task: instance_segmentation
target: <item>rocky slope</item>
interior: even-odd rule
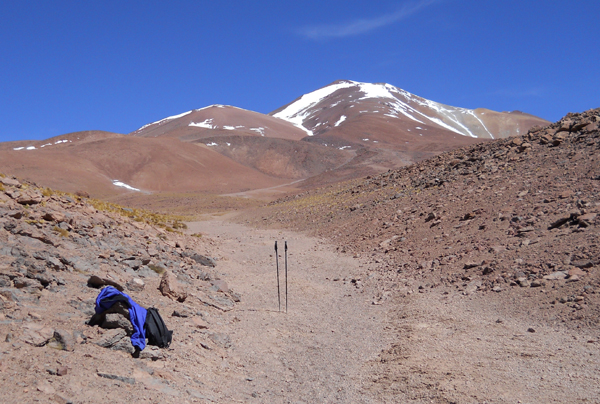
[[[220,361],[220,353],[230,345],[229,336],[218,331],[221,314],[232,309],[239,298],[218,275],[215,259],[209,258],[212,241],[185,235],[176,230],[183,224],[171,218],[107,204],[103,202],[55,192],[0,175],[0,377],[3,387],[0,400],[5,403],[28,402],[103,402],[107,391],[114,402],[150,401],[158,398],[169,401],[181,396],[191,400],[205,400],[203,383],[192,374],[185,380],[171,373],[178,367],[182,372],[188,362],[212,370]],[[127,310],[109,314],[99,328],[86,325],[94,311],[95,299],[103,285],[111,285],[126,292],[143,307],[157,307],[174,336],[170,349],[147,346],[138,359],[132,358],[133,348],[128,336],[132,332]],[[187,349],[192,342],[195,349]]]
[[[534,294],[515,303],[515,307],[526,307],[548,317],[548,321],[573,320],[574,324],[599,327],[600,301],[595,293],[600,286],[598,224],[600,209],[600,109],[570,115],[560,121],[544,128],[536,127],[523,136],[459,149],[402,169],[361,180],[301,194],[278,201],[262,213],[263,219],[255,220],[314,232],[332,239],[344,253],[365,257],[378,265],[381,277],[388,280],[387,292],[404,293],[410,290],[403,280],[410,278],[419,280],[419,292],[424,293],[431,288],[448,287],[465,294],[482,293],[527,295],[530,289]]]

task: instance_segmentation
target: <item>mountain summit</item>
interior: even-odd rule
[[[480,108],[474,110],[450,106],[422,98],[389,84],[381,83],[364,83],[353,81],[341,80],[302,96],[291,103],[274,111],[269,115],[286,120],[306,131],[309,136],[322,135],[335,128],[349,126],[352,122],[367,116],[377,116],[380,120],[389,122],[408,132],[412,131],[441,130],[474,138],[502,138],[514,135],[524,134],[531,126],[549,123],[534,116],[517,112],[497,112]]]

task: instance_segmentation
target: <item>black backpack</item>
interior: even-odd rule
[[[156,308],[148,308],[146,319],[144,326],[149,345],[154,345],[163,348],[168,348],[172,340],[173,331],[167,329],[166,325]]]

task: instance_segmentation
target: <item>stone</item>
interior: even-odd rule
[[[27,343],[31,345],[39,347],[44,346],[52,338],[54,334],[54,330],[51,328],[40,324],[34,323],[30,323],[23,326],[24,330],[22,339]]]
[[[214,290],[217,291],[225,293],[227,293],[229,292],[229,288],[227,284],[224,280],[215,280],[211,282],[212,285]]]
[[[134,378],[132,378],[110,374],[98,372],[97,374],[98,376],[112,380],[115,380],[130,384],[135,384],[135,382],[136,382]]]
[[[466,287],[465,291],[470,294],[470,293],[474,293],[476,291],[481,287],[482,283],[480,280],[474,280],[470,282],[469,283]]]
[[[59,212],[53,211],[51,212],[47,212],[41,217],[45,220],[47,221],[58,222],[56,223],[63,222],[65,219],[65,215]]]
[[[179,302],[183,302],[187,299],[187,294],[182,288],[179,284],[174,275],[170,271],[166,271],[162,276],[160,284],[159,289],[163,295]]]
[[[97,345],[106,348],[110,348],[114,346],[123,339],[127,337],[127,334],[125,330],[120,328],[118,329],[112,330],[105,332],[101,339],[94,343]]]
[[[7,186],[13,186],[19,188],[22,186],[20,182],[15,179],[4,177],[0,177],[0,183]]]
[[[581,269],[576,267],[571,269],[567,272],[569,277],[575,276],[579,276],[580,277],[586,275],[586,273],[582,270]]]
[[[216,266],[216,262],[211,258],[199,254],[195,254],[190,257],[194,260],[194,261],[201,265],[210,267],[214,267]]]
[[[547,275],[543,276],[543,279],[548,280],[561,280],[566,278],[567,277],[567,273],[563,271],[557,271]]]
[[[181,309],[174,310],[172,314],[173,317],[179,317],[184,318],[191,317],[192,313],[189,309],[185,308],[181,308]]]
[[[209,328],[208,325],[202,318],[198,317],[194,317],[193,319],[192,317],[192,323],[194,327],[194,328],[201,329],[207,329]]]
[[[133,333],[133,327],[128,317],[126,317],[120,313],[106,313],[103,323],[102,321],[101,327],[107,329],[115,329],[119,328],[125,330],[130,337]]]
[[[589,260],[578,260],[570,262],[573,267],[574,266],[578,268],[590,268],[596,265],[596,262]]]
[[[545,283],[541,280],[536,279],[531,282],[531,287],[540,287],[544,286]]]
[[[229,336],[225,334],[219,333],[213,333],[209,334],[209,339],[210,339],[217,345],[223,348],[227,349],[231,347],[231,341]]]
[[[479,262],[469,261],[464,264],[463,269],[469,269],[481,266],[482,264],[482,262]]]
[[[136,292],[140,292],[144,290],[145,284],[141,279],[138,278],[134,278],[132,279],[126,283],[126,286],[128,290]]]
[[[42,201],[43,197],[41,193],[38,191],[28,191],[22,193],[18,196],[15,198],[16,202],[22,205],[34,205],[38,204]]]
[[[72,334],[64,330],[55,330],[52,338],[48,341],[47,346],[54,349],[69,351],[73,351],[75,346],[75,340]]]
[[[100,288],[104,286],[112,286],[116,288],[118,290],[122,292],[125,289],[120,284],[110,279],[106,278],[102,278],[98,276],[94,275],[93,275],[89,278],[87,283],[89,287],[98,288]]]

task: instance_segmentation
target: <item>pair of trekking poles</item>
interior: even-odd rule
[[[280,281],[279,268],[278,249],[278,245],[276,240],[274,245],[275,251],[276,262],[277,274],[277,284],[278,302],[279,312],[281,312],[281,302]],[[288,281],[287,283],[288,275],[288,264],[287,253],[288,249],[286,240],[284,245],[285,257],[285,313],[287,313],[288,299]]]

